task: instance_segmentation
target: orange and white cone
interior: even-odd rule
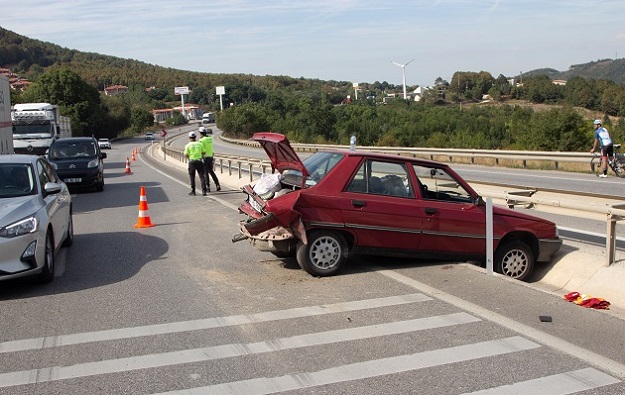
[[[136,161],[135,154],[135,152],[133,151],[131,156],[131,160],[134,161]]]
[[[127,156],[125,167],[125,173],[128,174],[132,174],[130,167],[130,162],[128,157]]]
[[[148,206],[147,199],[145,189],[142,185],[140,188],[140,197],[138,218],[137,222],[134,226],[134,228],[146,228],[155,226],[151,221],[148,212]]]

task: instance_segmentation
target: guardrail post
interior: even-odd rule
[[[616,237],[615,233],[616,231],[616,224],[617,220],[612,214],[608,214],[607,226],[606,239],[606,261],[605,266],[607,267],[614,263],[615,261]]]
[[[252,182],[253,180],[253,163],[248,163],[249,167],[249,181]]]
[[[237,166],[238,175],[238,179],[241,179],[242,177],[242,162],[240,161],[238,161]]]

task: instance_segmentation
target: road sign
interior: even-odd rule
[[[175,87],[175,95],[188,94],[189,94],[189,90],[188,86],[184,86],[182,87]]]

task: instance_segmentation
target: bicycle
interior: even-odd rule
[[[612,169],[616,176],[621,178],[625,177],[625,155],[621,154],[619,151],[621,147],[621,144],[614,144],[613,147],[614,155],[612,158],[608,157],[608,166]],[[598,177],[603,171],[601,164],[601,155],[597,153],[593,153],[593,157],[590,163],[591,167],[591,171]]]

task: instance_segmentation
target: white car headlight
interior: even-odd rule
[[[9,238],[35,232],[37,229],[37,219],[34,217],[30,217],[4,227],[0,231],[0,237],[4,237]]]
[[[90,168],[97,167],[99,164],[99,159],[94,159],[89,162],[88,163],[87,167]]]

